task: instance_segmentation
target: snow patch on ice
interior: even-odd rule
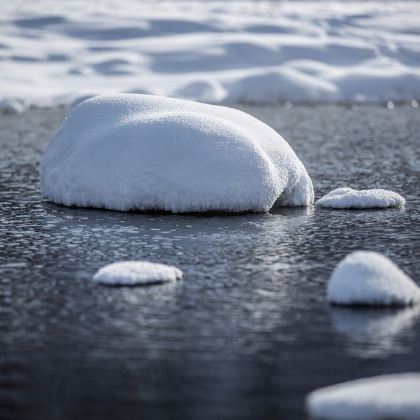
[[[316,390],[309,394],[306,400],[307,408],[312,417],[337,420],[342,419],[358,419],[362,420],[385,419],[416,419],[420,418],[420,400],[419,396],[420,384],[420,373],[405,373],[403,374],[385,375],[347,382],[323,388]]]
[[[111,286],[128,286],[162,284],[162,283],[173,282],[182,278],[183,274],[181,270],[173,266],[145,261],[125,261],[121,262],[116,262],[105,266],[99,269],[93,277],[93,282]]]
[[[330,303],[340,305],[380,305],[385,306],[396,305],[400,306],[413,304],[420,300],[420,288],[401,270],[389,259],[383,255],[375,252],[367,251],[358,251],[352,253],[343,259],[334,270],[327,286],[327,298]]]
[[[164,210],[174,212],[212,211],[268,211],[274,204],[286,206],[305,206],[313,203],[312,182],[303,165],[286,141],[270,127],[246,113],[229,108],[149,95],[120,94],[95,97],[82,103],[72,110],[46,148],[41,165],[41,188],[43,196],[57,203],[71,206],[96,207],[125,211],[130,210]]]
[[[238,102],[269,103],[289,101],[392,101],[420,99],[420,33],[418,22],[420,3],[411,1],[347,1],[344,8],[341,1],[228,1],[208,0],[199,2],[192,0],[169,1],[159,0],[148,1],[126,0],[97,2],[93,8],[81,0],[64,1],[49,0],[27,1],[18,0],[0,2],[0,99],[24,98],[35,104],[70,101],[85,94],[127,92],[135,85],[154,94],[181,97],[209,102]]]
[[[316,206],[323,207],[341,209],[352,209],[375,208],[400,207],[405,206],[405,199],[400,195],[392,191],[381,189],[357,190],[350,188],[338,188],[328,193],[316,202]]]

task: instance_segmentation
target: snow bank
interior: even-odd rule
[[[390,260],[386,257],[376,252],[364,251],[358,251],[352,253],[342,260],[335,269],[327,285],[327,298],[330,303],[340,305],[408,305],[420,301],[420,288],[402,271]]]
[[[115,286],[124,286],[147,285],[160,284],[175,281],[182,278],[183,274],[181,270],[173,266],[163,264],[153,263],[145,261],[125,261],[123,262],[118,262],[107,265],[97,271],[93,278],[94,282],[106,285]]]
[[[94,7],[83,0],[62,1],[50,0],[26,1],[0,1],[0,100],[22,98],[36,104],[69,102],[82,95],[124,92],[147,89],[148,93],[221,103],[251,102],[256,103],[275,103],[281,101],[391,101],[420,99],[420,32],[418,22],[420,3],[411,1],[347,1],[344,8],[341,0],[283,1],[279,2],[246,0],[238,1],[152,0],[129,0],[96,2]]]
[[[338,188],[328,193],[316,202],[316,206],[323,207],[341,209],[351,209],[374,208],[400,207],[405,205],[405,199],[397,193],[388,190],[380,189],[359,190],[355,190],[351,188]]]
[[[402,374],[386,375],[352,381],[320,389],[309,394],[306,401],[308,411],[312,417],[338,420],[341,419],[357,419],[361,420],[386,419],[420,419],[420,373],[406,373]]]
[[[121,94],[91,98],[73,109],[46,148],[41,165],[41,194],[57,203],[71,206],[96,207],[125,211],[130,210],[164,210],[174,212],[213,211],[267,211],[274,205],[304,206],[313,203],[313,190],[311,181],[303,165],[285,140],[267,125],[245,113],[229,108],[149,95]]]

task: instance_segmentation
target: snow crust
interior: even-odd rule
[[[160,284],[175,281],[182,278],[183,274],[181,270],[173,266],[145,261],[125,261],[121,262],[117,262],[104,266],[97,271],[93,278],[94,282],[106,285],[114,285],[127,286]]]
[[[405,206],[405,199],[397,193],[392,191],[381,189],[357,190],[350,188],[338,188],[328,193],[316,202],[316,206],[323,207],[341,209],[352,209],[375,208],[400,207]]]
[[[420,373],[405,373],[403,374],[385,375],[342,383],[317,390],[309,394],[306,401],[308,410],[312,417],[337,420],[342,419],[358,419],[362,420],[385,419],[420,419]]]
[[[327,298],[330,303],[341,305],[397,305],[399,306],[413,304],[420,300],[420,288],[401,270],[389,259],[383,255],[375,252],[367,251],[358,251],[352,253],[343,259],[334,270],[327,286]]]
[[[130,210],[164,210],[174,212],[213,211],[267,211],[273,206],[305,206],[313,203],[312,182],[303,165],[286,141],[270,127],[246,113],[230,108],[156,96],[131,94],[97,96],[74,107],[47,146],[41,164],[41,190],[43,196],[55,202],[69,206],[96,207],[125,211]]]
[[[219,103],[251,102],[258,103],[274,103],[284,101],[391,101],[420,99],[420,31],[418,21],[420,2],[410,1],[347,1],[344,8],[342,1],[259,1],[181,0],[177,1],[151,0],[110,0],[87,4],[85,0],[60,1],[52,0],[23,1],[0,1],[0,99],[27,100],[34,104],[67,103],[87,94],[145,91],[149,93]]]

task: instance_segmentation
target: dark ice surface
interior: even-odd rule
[[[313,180],[317,198],[335,188],[345,186],[357,188],[380,187],[400,192],[408,201],[404,209],[345,211],[312,208],[281,209],[265,214],[194,216],[130,213],[60,207],[42,199],[38,189],[39,158],[48,139],[64,115],[64,108],[27,110],[23,115],[0,115],[0,418],[45,420],[70,419],[176,420],[251,419],[305,419],[304,396],[315,388],[357,378],[386,373],[420,371],[420,309],[343,309],[329,307],[325,299],[325,284],[336,263],[352,250],[365,249],[382,252],[392,258],[407,274],[420,283],[420,210],[419,187],[420,161],[420,110],[400,105],[391,110],[384,107],[364,105],[357,108],[342,106],[242,107],[282,133],[305,164]],[[90,280],[96,269],[115,260],[144,259],[177,265],[186,273],[183,280],[174,285],[142,288],[109,288],[93,284]]]

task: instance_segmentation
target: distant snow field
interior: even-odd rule
[[[405,205],[405,199],[397,193],[392,191],[381,189],[357,190],[350,188],[338,188],[328,193],[316,202],[316,206],[323,207],[341,209],[353,209],[376,208],[401,207]]]
[[[347,2],[325,1],[185,1],[109,0],[100,2],[40,0],[31,2],[18,0],[0,2],[0,100],[9,110],[19,111],[23,103],[45,104],[68,103],[81,96],[115,92],[135,92],[180,97],[215,103],[236,103],[240,102],[273,103],[284,101],[383,101],[414,100],[420,98],[420,1],[351,1]]]
[[[145,261],[123,261],[121,262],[116,262],[105,266],[97,271],[93,278],[94,282],[110,286],[129,286],[161,284],[175,281],[182,278],[183,274],[181,270],[173,266]]]
[[[327,287],[327,298],[330,303],[341,305],[362,305],[385,306],[395,305],[400,306],[413,304],[420,301],[420,289],[411,278],[406,275],[402,270],[389,259],[383,255],[375,252],[367,251],[359,251],[351,253],[338,264],[329,280]]]
[[[307,396],[307,408],[312,417],[317,418],[338,420],[343,419],[373,420],[388,419],[414,420],[420,418],[420,373],[406,373],[404,374],[385,375],[342,383],[317,390]]]
[[[248,114],[232,108],[197,103],[184,100],[137,94],[100,95],[82,103],[72,110],[46,148],[41,165],[41,189],[43,196],[63,205],[104,208],[123,211],[132,210],[163,210],[173,212],[223,211],[235,212],[246,211],[265,212],[273,206],[305,206],[313,203],[313,189],[311,180],[302,163],[288,144],[279,134],[262,122]]]

